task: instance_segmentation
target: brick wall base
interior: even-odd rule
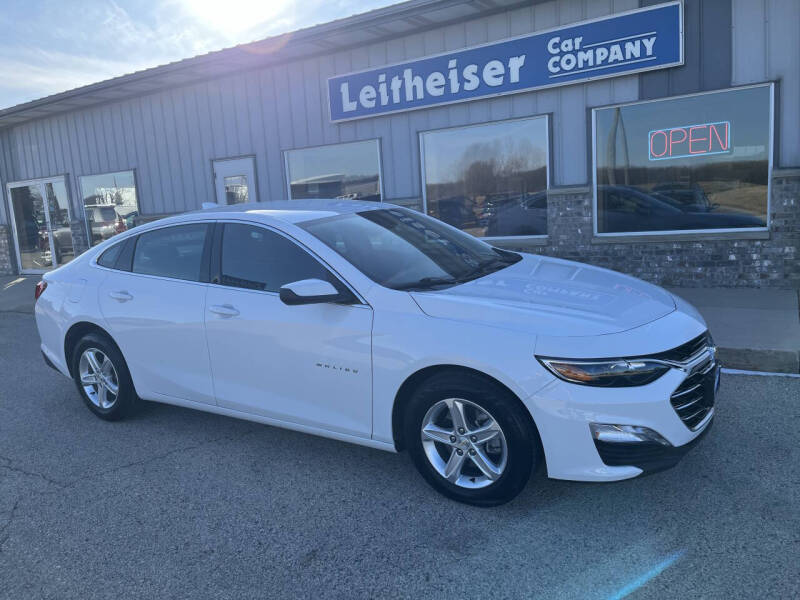
[[[12,243],[10,229],[7,225],[0,225],[0,275],[12,275],[16,273],[16,269],[12,254]]]
[[[645,237],[595,238],[593,232],[591,188],[553,189],[548,196],[548,223],[549,235],[547,240],[499,242],[502,247],[585,262],[623,272],[660,285],[683,287],[764,287],[796,289],[800,287],[800,170],[775,171],[772,182],[769,232],[754,235],[743,232],[733,236],[713,233],[689,234],[671,239],[654,239]]]

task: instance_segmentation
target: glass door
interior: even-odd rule
[[[39,273],[51,270],[75,257],[70,226],[70,214],[68,197],[64,177],[20,183],[8,184],[8,194],[10,199],[11,217],[19,269],[21,273]]]

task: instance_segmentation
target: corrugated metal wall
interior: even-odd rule
[[[781,78],[779,122],[786,133],[780,140],[780,166],[800,165],[800,147],[796,133],[800,128],[800,2],[783,0],[687,0],[687,66],[670,72],[624,77],[337,124],[328,122],[326,80],[329,76],[448,51],[638,7],[640,0],[564,0],[554,1],[301,62],[255,71],[29,122],[0,133],[0,169],[10,181],[67,173],[74,211],[79,209],[78,176],[135,168],[142,213],[176,212],[192,209],[214,198],[212,159],[250,155],[256,156],[260,200],[286,197],[282,152],[287,149],[373,138],[381,140],[384,190],[386,199],[421,197],[418,132],[428,130],[545,113],[552,114],[553,145],[552,162],[554,186],[586,184],[589,180],[589,107],[639,99],[640,87],[644,96],[683,93],[711,88]],[[727,18],[732,22],[732,68],[727,68],[719,53],[731,55]],[[721,23],[713,22],[706,7],[720,7]],[[9,150],[2,153],[4,136]]]
[[[637,99],[639,79],[633,76],[489,100],[483,100],[340,124],[329,123],[325,82],[329,76],[474,45],[637,7],[639,0],[566,0],[546,3],[327,56],[238,75],[42,119],[12,128],[7,134],[17,162],[7,171],[10,181],[67,173],[74,211],[79,209],[78,176],[135,168],[142,213],[176,212],[191,209],[214,199],[212,159],[255,154],[261,200],[286,197],[282,150],[370,138],[381,139],[384,190],[387,199],[421,197],[418,131],[547,113],[553,114],[553,185],[584,184],[588,179],[586,160],[577,157],[588,156],[587,107]]]
[[[794,167],[800,166],[800,0],[732,0],[733,48],[732,81],[734,85],[753,83],[769,80],[778,80],[776,118],[777,152],[775,166]]]
[[[731,0],[684,0],[684,65],[676,68],[645,73],[640,76],[640,98],[649,99],[730,87],[731,83],[732,38],[731,29]],[[662,0],[642,0],[642,6],[658,5]]]

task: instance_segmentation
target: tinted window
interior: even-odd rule
[[[117,260],[124,245],[124,241],[123,243],[117,243],[107,250],[98,258],[97,263],[98,264],[104,267],[110,268],[114,268]]]
[[[595,111],[595,157],[597,192],[597,232],[604,233],[760,228],[767,227],[767,195],[769,176],[771,90],[768,85],[599,109]]]
[[[421,134],[424,165],[424,185],[428,214],[476,236],[518,236],[547,234],[547,188],[548,126],[546,116],[426,132]]]
[[[241,224],[226,224],[223,231],[221,266],[221,284],[243,288],[276,292],[285,284],[301,280],[316,278],[338,283],[328,270],[306,251],[282,236],[263,228]]]
[[[133,261],[133,272],[137,273],[195,281],[199,281],[204,243],[208,228],[208,224],[193,224],[165,228],[141,234],[138,238]]]
[[[497,249],[467,234],[453,229],[440,222],[409,209],[392,208],[341,215],[302,223],[301,226],[345,258],[363,273],[379,284],[395,289],[426,289],[442,286],[449,286],[483,276],[519,261],[521,257],[515,253]]]

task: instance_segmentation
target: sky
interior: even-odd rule
[[[3,0],[0,23],[0,109],[127,73],[348,16],[391,4],[398,0],[70,0]]]

